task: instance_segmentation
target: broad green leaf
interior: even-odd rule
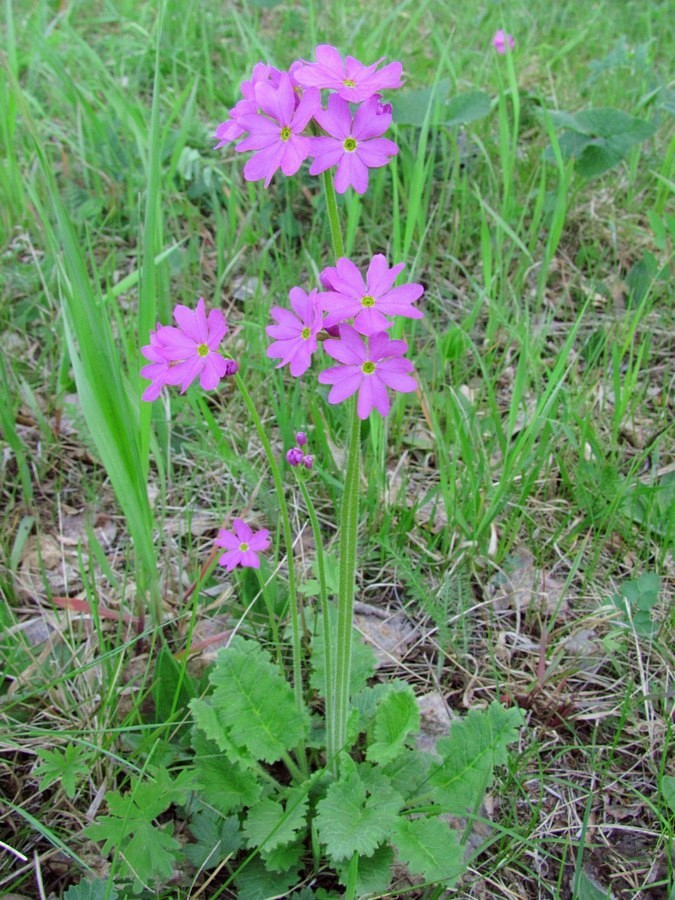
[[[392,867],[394,860],[394,851],[387,843],[377,848],[371,856],[359,858],[356,883],[356,891],[358,897],[384,894],[391,883],[392,875]],[[342,884],[346,886],[349,867],[349,863],[337,866],[338,873]]]
[[[374,674],[376,663],[374,651],[364,643],[360,635],[355,631],[352,642],[352,654],[350,674],[350,698],[364,689],[368,680]],[[325,699],[325,650],[323,620],[318,621],[316,633],[312,640],[312,649],[310,685]],[[330,612],[333,634],[337,626],[337,611],[334,604],[330,604]]]
[[[250,809],[243,828],[249,847],[263,846],[266,851],[270,851],[279,846],[290,844],[296,839],[297,833],[305,827],[308,801],[306,794],[296,790],[290,793],[285,805],[270,798],[263,799]]]
[[[465,868],[463,860],[463,850],[458,841],[456,833],[444,822],[437,818],[420,818],[415,820],[398,819],[394,826],[391,838],[395,846],[399,857],[413,874],[422,875],[427,881],[441,882],[447,887],[451,887]]]
[[[409,734],[419,731],[420,715],[413,691],[408,684],[402,689],[390,692],[380,701],[376,711],[373,734],[374,740],[367,749],[366,757],[369,761],[384,764],[392,760],[405,749],[405,741]]]
[[[221,719],[221,710],[219,706],[214,705],[213,696],[202,700],[193,700],[190,705],[195,724],[206,736],[210,740],[214,742],[230,761],[241,764],[242,768],[247,768],[256,762],[246,749],[236,746],[232,740],[229,729]]]
[[[491,101],[489,95],[482,91],[472,91],[456,95],[448,101],[443,111],[443,125],[452,126],[464,124],[479,120],[489,115],[491,108]]]
[[[37,756],[41,759],[41,763],[35,770],[34,774],[40,778],[40,790],[44,790],[51,785],[60,781],[65,793],[68,798],[73,799],[76,795],[78,784],[89,774],[91,751],[80,746],[68,743],[64,749],[36,749]]]
[[[292,869],[284,873],[272,872],[268,870],[263,861],[255,859],[246,865],[244,869],[238,872],[234,880],[237,888],[236,897],[240,900],[265,900],[276,897],[284,896],[297,881],[298,876],[297,869]]]
[[[297,709],[292,689],[266,651],[255,642],[236,636],[227,648],[219,652],[215,669],[209,679],[214,686],[213,699],[218,708],[220,720],[229,731],[235,743],[248,749],[255,759],[271,763],[275,762],[287,751],[294,749],[307,737],[309,730],[309,715],[305,709],[301,712]]]
[[[304,839],[294,844],[279,846],[271,850],[264,848],[261,851],[261,856],[267,869],[272,872],[284,873],[290,870],[297,871],[298,865],[305,854],[305,846]]]
[[[318,803],[315,820],[321,841],[326,845],[328,856],[335,862],[350,859],[355,852],[364,857],[372,855],[377,847],[388,839],[398,812],[403,804],[403,799],[391,786],[386,776],[375,772],[369,767],[359,767],[330,786],[324,799]],[[368,786],[360,776],[361,768],[368,781]]]
[[[507,746],[518,739],[518,729],[524,718],[520,709],[506,709],[495,701],[486,710],[472,710],[464,718],[453,723],[448,737],[443,738],[437,742],[436,749],[444,760],[431,774],[428,784],[433,790],[433,799],[447,812],[457,815],[465,815],[478,807],[486,789],[493,781],[495,766],[505,764],[507,760]]]
[[[390,780],[394,789],[406,799],[416,796],[428,779],[431,768],[437,764],[437,759],[429,753],[415,750],[408,750],[383,767],[383,771]]]
[[[80,881],[79,883],[68,888],[63,895],[63,900],[118,900],[119,895],[114,887],[109,887],[109,879],[98,879],[90,881]]]
[[[435,88],[433,86],[417,90],[399,91],[392,100],[393,112],[393,119],[396,124],[410,125],[422,127],[427,116],[427,112],[431,106],[430,114],[432,123],[436,124],[442,120],[444,110],[443,105],[448,93],[450,85],[448,79],[441,79]]]
[[[262,792],[262,786],[254,771],[246,769],[228,759],[215,744],[206,740],[198,731],[193,736],[193,745],[196,755],[194,761],[195,774],[202,786],[202,796],[208,798],[209,804],[224,815],[237,811],[253,804],[258,800]]]
[[[121,854],[128,868],[128,873],[134,877],[134,886],[139,889],[158,880],[167,880],[171,878],[178,853],[181,849],[181,844],[169,833],[172,823],[160,828],[146,822],[140,825],[135,831],[133,836],[121,850]]]
[[[209,870],[218,866],[221,862],[241,848],[243,841],[243,837],[239,828],[239,821],[237,816],[222,817],[211,809],[205,809],[195,813],[187,827],[197,843],[187,844],[184,849],[186,857],[197,868]]]

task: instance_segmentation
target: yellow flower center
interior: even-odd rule
[[[245,542],[241,542],[239,548],[240,552],[247,552],[249,549],[249,544]]]
[[[361,305],[365,308],[369,308],[375,306],[375,298],[369,295],[365,295],[361,301]]]
[[[357,145],[357,143],[355,139],[351,137],[344,140],[343,147],[348,152],[355,152]]]
[[[362,366],[362,370],[363,374],[368,375],[372,375],[375,371],[376,367],[374,362],[370,361],[365,361]]]
[[[280,136],[281,140],[285,142],[289,140],[291,136],[291,130],[289,126],[285,126],[281,129]]]
[[[345,79],[343,82],[344,86],[352,88],[355,87],[355,83],[353,80],[349,79]]]
[[[209,346],[205,343],[200,343],[197,348],[197,352],[200,357],[204,357],[208,356],[209,352]]]
[[[311,333],[311,329],[308,327],[306,327],[302,329],[301,333],[301,337],[306,340],[310,337]]]

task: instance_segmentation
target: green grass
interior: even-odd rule
[[[405,326],[419,375],[420,394],[399,399],[388,419],[364,425],[365,469],[357,577],[361,600],[408,615],[418,635],[407,657],[383,676],[406,677],[421,695],[436,687],[457,711],[501,697],[528,710],[521,746],[482,814],[492,823],[457,896],[588,897],[588,880],[618,897],[670,897],[675,819],[659,788],[672,762],[673,587],[672,274],[673,246],[672,16],[668,2],[449,4],[433,1],[370,4],[365,14],[346,3],[216,4],[6,2],[4,6],[0,132],[0,449],[0,648],[5,678],[0,699],[0,840],[18,852],[0,854],[0,891],[38,896],[36,851],[45,895],[61,893],[102,862],[81,832],[108,789],[121,788],[152,761],[179,762],[184,672],[201,684],[210,655],[206,645],[164,696],[157,688],[171,652],[241,624],[272,640],[257,581],[205,568],[217,529],[244,512],[281,541],[273,492],[243,400],[229,383],[213,394],[172,395],[169,404],[141,404],[140,347],[157,318],[167,324],[175,302],[218,304],[230,321],[229,345],[280,457],[300,427],[309,430],[316,466],[310,489],[325,541],[334,555],[346,422],[309,377],[297,384],[265,358],[270,305],[284,303],[291,285],[311,286],[330,259],[330,235],[318,181],[305,172],[265,188],[242,180],[243,159],[230,149],[213,152],[211,136],[259,58],[284,67],[326,41],[366,62],[382,56],[403,60],[407,91],[448,84],[448,95],[484,90],[492,112],[462,129],[440,126],[433,103],[421,127],[394,126],[400,153],[390,167],[373,173],[367,195],[340,199],[347,250],[358,261],[382,251],[425,285],[424,320]],[[654,123],[658,131],[607,174],[585,181],[563,153],[549,112],[609,106]],[[653,640],[637,634],[609,601],[643,573],[658,574],[661,588]],[[58,785],[39,788],[37,751],[69,745],[86,749],[91,768],[71,800]],[[494,600],[502,575],[531,578],[535,600],[554,583],[558,605]],[[314,557],[304,502],[288,490],[299,567],[305,581]],[[500,26],[516,36],[517,53],[499,58],[489,42]],[[267,568],[269,600],[284,609],[285,576]],[[161,896],[186,896],[195,872],[186,870]],[[64,596],[86,601],[91,614],[63,611]],[[213,897],[226,877],[205,889]]]

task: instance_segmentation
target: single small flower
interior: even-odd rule
[[[302,450],[298,447],[293,447],[287,451],[286,456],[286,462],[293,467],[300,465],[303,461],[303,454]]]
[[[265,529],[254,532],[242,519],[235,519],[233,525],[233,532],[221,528],[215,542],[217,546],[225,548],[226,552],[221,555],[218,560],[219,564],[225,566],[227,570],[231,571],[238,566],[258,569],[260,565],[258,554],[266,550],[270,546],[269,531]]]
[[[303,432],[297,432],[295,438],[297,445],[301,447],[307,445],[307,435]]]
[[[340,403],[358,391],[357,410],[359,418],[366,419],[374,408],[384,417],[389,413],[390,403],[387,388],[404,393],[416,390],[416,380],[412,377],[413,363],[403,357],[408,348],[403,340],[391,340],[384,331],[370,336],[367,342],[350,325],[340,325],[340,340],[329,339],[324,342],[325,352],[342,364],[320,372],[318,379],[320,383],[332,385],[327,401],[332,404]]]
[[[310,166],[309,173],[314,176],[336,165],[335,190],[339,193],[344,193],[350,185],[360,194],[364,194],[368,186],[368,169],[386,166],[390,159],[398,153],[398,148],[394,141],[380,137],[390,126],[392,117],[391,112],[379,112],[381,105],[377,97],[360,104],[352,118],[348,102],[335,93],[328,98],[327,109],[315,112],[314,118],[328,135],[313,137],[310,154],[314,159]]]
[[[288,73],[282,73],[278,87],[274,87],[271,83],[260,81],[255,84],[256,103],[263,113],[245,114],[239,117],[238,124],[249,133],[236,147],[237,152],[258,151],[245,163],[244,176],[249,181],[263,180],[266,188],[279,168],[286,177],[295,174],[311,152],[311,139],[302,133],[315,113],[320,107],[320,93],[315,89],[306,90],[296,109],[296,96]]]
[[[369,99],[383,89],[402,87],[402,63],[392,62],[378,70],[382,58],[368,67],[349,55],[344,61],[336,48],[330,45],[322,44],[317,46],[315,53],[316,63],[306,63],[295,73],[298,83],[306,87],[324,88],[336,91],[338,96],[349,102],[357,103]]]
[[[495,34],[492,42],[496,51],[501,54],[506,54],[507,52],[515,47],[515,40],[512,36],[501,29],[498,29]]]
[[[273,307],[269,312],[277,324],[266,327],[266,333],[275,340],[267,350],[267,358],[280,359],[277,368],[290,364],[291,375],[298,377],[305,373],[311,362],[311,357],[318,347],[317,336],[322,328],[322,314],[317,292],[315,288],[308,294],[299,287],[294,287],[288,292],[293,312],[280,307]]]
[[[409,318],[423,318],[423,313],[412,305],[424,292],[423,285],[415,283],[393,286],[397,277],[404,267],[403,262],[389,269],[386,259],[383,254],[377,254],[372,258],[367,271],[365,281],[360,271],[352,261],[346,258],[339,258],[336,267],[329,267],[321,272],[321,281],[330,288],[320,295],[321,306],[328,314],[324,321],[324,327],[331,327],[347,319],[353,319],[353,326],[359,334],[368,335],[390,328],[392,323],[385,317],[398,315]]]
[[[217,386],[221,378],[234,374],[232,368],[238,364],[221,356],[217,351],[228,329],[222,310],[214,309],[206,316],[204,299],[200,298],[195,311],[181,304],[174,306],[174,318],[179,327],[158,325],[156,329],[150,336],[150,344],[142,348],[143,354],[152,364],[144,367],[141,374],[154,382],[144,391],[143,400],[155,400],[164,384],[181,385],[181,393],[185,392],[191,383],[199,376],[201,387],[209,391]]]

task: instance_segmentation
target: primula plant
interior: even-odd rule
[[[374,653],[355,637],[353,619],[362,456],[361,423],[372,416],[386,417],[399,394],[414,394],[417,385],[410,343],[401,337],[408,320],[424,317],[423,286],[403,279],[404,263],[377,252],[369,261],[345,256],[336,192],[367,192],[370,169],[386,166],[399,147],[385,135],[393,115],[381,92],[402,86],[402,63],[365,65],[327,45],[318,46],[315,62],[295,61],[286,72],[260,62],[241,86],[242,97],[216,131],[217,147],[236,141],[236,152],[252,154],[243,166],[243,178],[252,181],[294,176],[307,160],[310,175],[321,175],[332,241],[317,283],[289,286],[289,306],[272,306],[267,357],[294,378],[310,379],[310,390],[343,409],[347,445],[341,505],[336,590],[330,582],[322,532],[311,497],[311,435],[298,431],[295,444],[279,460],[236,361],[228,358],[225,319],[218,306],[174,307],[175,326],[159,323],[143,349],[146,402],[178,387],[182,393],[198,380],[202,390],[213,391],[224,377],[234,379],[265,452],[279,508],[278,538],[267,528],[255,530],[236,508],[214,543],[220,579],[238,578],[235,570],[252,569],[265,596],[262,558],[278,549],[286,554],[288,630],[272,625],[273,640],[265,646],[243,618],[208,676],[208,689],[200,697],[185,673],[181,689],[191,697],[192,726],[179,770],[170,772],[159,763],[132,777],[125,791],[107,794],[108,812],[89,827],[88,834],[118,856],[118,869],[138,893],[171,876],[172,866],[185,857],[196,866],[227,872],[225,883],[243,899],[288,895],[304,884],[301,897],[328,896],[368,896],[389,890],[395,862],[421,884],[451,887],[466,867],[465,836],[521,722],[521,712],[494,704],[456,721],[430,752],[419,747],[420,713],[412,687],[403,681],[377,682]],[[315,538],[319,604],[303,609],[299,601],[286,494],[298,489]],[[192,840],[183,847],[160,818],[172,804],[182,808]],[[319,872],[322,890],[312,891]],[[271,619],[279,609],[269,602]],[[461,821],[461,832],[448,823]]]

